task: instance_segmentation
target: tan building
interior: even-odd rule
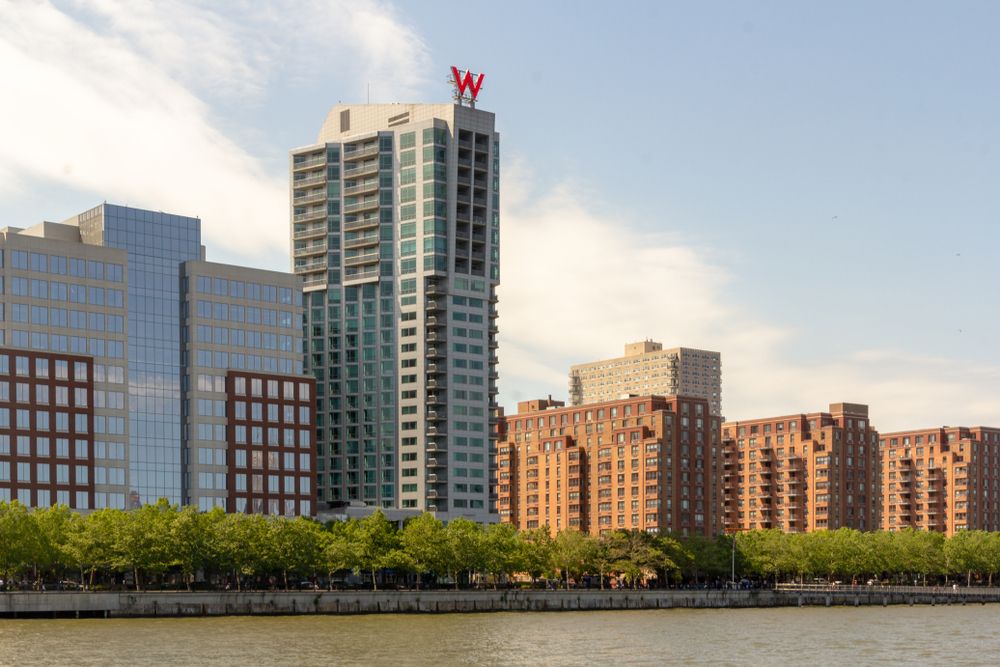
[[[205,511],[217,506],[232,512],[292,516],[316,513],[315,378],[302,374],[302,302],[301,279],[293,274],[200,261],[187,261],[180,268],[184,286],[182,311],[184,372],[182,387],[186,418],[182,446],[186,464],[183,484],[184,502]]]
[[[710,414],[708,401],[702,398],[647,396],[572,407],[550,399],[521,402],[516,415],[506,416],[506,436],[499,445],[497,459],[497,505],[501,520],[526,530],[547,525],[553,532],[574,527],[595,534],[615,529],[637,529],[653,533],[666,532],[713,535],[722,530],[715,509],[719,501],[717,486],[720,419]]]
[[[127,251],[85,243],[78,226],[42,222],[26,229],[8,227],[0,231],[0,290],[0,501],[17,500],[26,506],[41,507],[59,503],[81,511],[105,508],[126,508],[128,492],[129,454],[128,440],[129,428],[127,364],[129,351],[127,294],[128,262]]]
[[[869,422],[867,405],[838,403],[830,405],[830,411],[730,422],[722,426],[723,453],[722,472],[723,524],[727,532],[773,528],[796,532],[852,527],[859,530],[873,530],[879,526],[878,435]]]
[[[571,367],[569,379],[569,394],[572,405],[581,405],[621,399],[630,395],[646,396],[653,395],[700,397],[709,402],[711,415],[721,415],[721,355],[717,352],[681,347],[664,350],[661,343],[648,340],[626,345],[623,357],[575,365]]]
[[[943,427],[882,434],[879,443],[881,458],[882,529],[897,530],[907,527],[945,532],[949,536],[963,530],[1000,530],[1000,487],[1000,429],[984,427]]]

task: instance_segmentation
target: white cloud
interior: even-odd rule
[[[267,172],[249,150],[218,124],[214,110],[206,101],[219,96],[237,100],[261,95],[274,78],[287,75],[286,67],[309,71],[344,63],[344,69],[362,77],[378,74],[407,94],[422,82],[417,74],[427,58],[426,48],[413,32],[399,24],[391,10],[377,3],[319,2],[289,5],[254,3],[218,4],[129,2],[102,0],[73,6],[65,12],[48,3],[0,3],[5,21],[0,22],[0,82],[7,103],[0,105],[0,125],[6,133],[0,144],[0,173],[17,173],[24,187],[43,182],[94,194],[93,202],[105,200],[202,217],[205,242],[251,260],[287,261],[287,174]],[[55,217],[60,211],[39,211],[39,217]]]
[[[785,352],[793,341],[800,348],[809,346],[808,309],[827,307],[821,300],[766,319],[735,303],[726,290],[735,277],[686,239],[640,233],[625,208],[617,209],[602,201],[599,194],[568,182],[549,192],[533,192],[531,174],[524,164],[516,161],[505,166],[503,187],[500,345],[502,402],[511,409],[514,402],[549,395],[566,399],[568,369],[571,364],[621,356],[624,343],[649,338],[673,345],[720,350],[723,362],[723,408],[728,419],[744,419],[827,409],[829,402],[868,402],[874,425],[884,431],[941,424],[1000,424],[1000,367],[983,368],[942,356],[917,358],[887,347],[831,358],[824,337],[814,336],[813,363],[802,364]]]

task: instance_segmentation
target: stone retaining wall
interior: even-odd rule
[[[502,611],[557,611],[690,608],[740,608],[802,606],[859,606],[980,604],[1000,602],[1000,593],[995,589],[910,593],[862,589],[835,591],[795,591],[659,590],[625,591],[576,590],[564,591],[526,590],[503,591],[406,591],[186,592],[26,592],[0,593],[0,617],[170,617],[250,615],[497,612]]]

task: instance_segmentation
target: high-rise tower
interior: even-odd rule
[[[496,288],[499,282],[499,144],[492,113],[457,104],[338,105],[331,110],[314,145],[291,151],[291,230],[294,272],[304,276],[307,348],[306,367],[317,377],[317,423],[319,503],[360,501],[377,506],[425,509],[445,518],[464,516],[481,522],[496,518],[489,493],[491,456],[495,449],[496,369]]]

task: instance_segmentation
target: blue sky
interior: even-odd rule
[[[724,410],[730,419],[815,410],[835,401],[868,402],[875,426],[884,430],[941,424],[1000,424],[1000,365],[994,352],[1000,320],[992,306],[1000,208],[995,184],[1000,158],[997,25],[1000,11],[993,3],[857,2],[576,3],[426,3],[304,2],[152,3],[100,1],[0,4],[0,83],[8,93],[0,115],[0,214],[9,226],[66,217],[104,199],[203,217],[211,259],[287,268],[287,150],[313,141],[329,107],[338,102],[377,101],[446,101],[450,65],[486,72],[480,107],[496,112],[502,137],[501,399],[505,404],[540,395],[564,396],[569,364],[618,355],[624,342],[649,336],[666,344],[720,349],[724,357]]]

